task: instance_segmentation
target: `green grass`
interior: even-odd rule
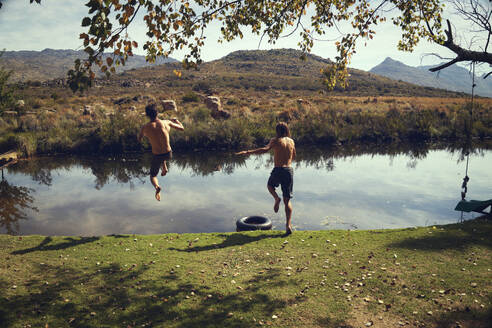
[[[458,321],[462,327],[488,327],[491,313],[491,241],[492,223],[483,219],[462,224],[395,230],[365,231],[299,231],[286,238],[280,231],[202,234],[124,235],[93,237],[0,236],[0,321],[3,327],[249,327],[261,326],[292,327],[360,327],[371,321],[376,327],[397,326],[408,322],[408,326],[455,327]]]

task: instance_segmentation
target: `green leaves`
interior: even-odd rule
[[[342,34],[335,45],[338,53],[332,66],[326,68],[323,72],[326,87],[331,89],[338,85],[342,87],[346,86],[347,67],[358,43],[361,39],[370,40],[375,36],[374,26],[385,21],[380,15],[387,6],[392,5],[400,11],[392,20],[403,32],[399,48],[410,52],[422,37],[435,41],[444,39],[440,35],[442,6],[439,0],[422,1],[418,0],[343,1],[333,0],[322,1],[304,0],[277,1],[271,0],[258,1],[220,0],[191,0],[176,2],[168,0],[153,1],[149,0],[89,0],[87,4],[89,16],[82,19],[82,26],[88,28],[87,32],[80,35],[89,58],[78,69],[89,72],[94,63],[109,74],[116,63],[124,63],[138,45],[127,33],[127,28],[136,18],[139,11],[146,11],[143,20],[147,28],[146,34],[149,39],[143,46],[147,59],[152,62],[159,56],[167,57],[177,50],[185,50],[183,65],[187,68],[195,67],[201,63],[201,48],[205,43],[207,28],[214,21],[221,23],[221,36],[219,42],[242,38],[244,30],[248,29],[270,43],[274,43],[280,38],[298,32],[301,39],[298,44],[302,52],[309,53],[318,37],[337,28],[339,22],[348,22],[353,30]],[[113,52],[113,60],[103,67],[102,55],[109,50]],[[116,19],[109,21],[110,13]]]
[[[87,17],[86,17],[84,18],[83,19],[81,25],[83,27],[85,27],[91,25],[92,21],[91,18]]]

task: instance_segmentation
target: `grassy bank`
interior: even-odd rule
[[[489,325],[492,311],[491,254],[492,224],[488,221],[475,220],[464,224],[383,231],[299,231],[286,238],[278,231],[264,232],[133,236],[127,235],[87,237],[0,236],[0,321],[4,327],[246,327],[264,326],[287,327],[358,327],[372,324],[376,327],[457,327],[485,327]]]
[[[470,125],[469,105],[462,99],[405,98],[389,97],[309,97],[298,103],[302,93],[296,94],[266,92],[242,96],[229,94],[220,95],[225,109],[231,113],[231,117],[225,120],[212,118],[210,110],[200,101],[198,95],[192,91],[170,97],[178,101],[179,113],[161,113],[162,118],[177,116],[185,126],[185,131],[172,133],[173,146],[182,150],[205,149],[235,149],[264,145],[273,135],[276,123],[283,120],[289,123],[293,137],[298,144],[372,143],[376,144],[400,142],[458,141],[466,139],[470,135],[482,140],[492,137],[492,101],[484,99],[478,102],[474,110],[474,124]],[[38,154],[69,153],[89,154],[102,153],[118,153],[148,150],[150,145],[137,143],[136,136],[141,126],[147,120],[142,114],[146,103],[166,97],[158,94],[145,97],[128,95],[122,98],[130,101],[123,106],[114,106],[108,98],[108,103],[96,103],[97,97],[62,99],[37,99],[37,104],[28,104],[30,111],[24,110],[24,114],[18,116],[4,115],[0,118],[0,152],[15,149],[27,156]],[[89,105],[91,110],[84,110],[84,103]],[[146,100],[132,101],[138,97]]]

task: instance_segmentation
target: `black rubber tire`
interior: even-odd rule
[[[248,217],[244,217],[237,220],[236,223],[237,231],[243,231],[264,230],[271,230],[272,228],[272,224],[271,220],[265,217],[261,216],[250,216]]]

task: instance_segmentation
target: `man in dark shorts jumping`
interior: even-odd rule
[[[276,192],[275,188],[281,185],[282,194],[285,207],[286,219],[286,234],[288,235],[292,233],[291,217],[292,217],[292,205],[290,201],[293,195],[293,169],[291,166],[292,161],[295,159],[296,155],[295,143],[290,137],[290,132],[286,123],[278,123],[276,127],[276,137],[270,140],[270,142],[265,147],[252,150],[242,151],[235,154],[239,155],[260,154],[265,153],[273,149],[274,153],[274,160],[275,166],[271,173],[267,186],[270,193],[274,198],[274,213],[278,212],[281,199]]]
[[[173,128],[183,131],[184,129],[183,125],[175,118],[168,120],[161,120],[157,118],[156,104],[151,104],[145,107],[146,114],[151,121],[143,125],[138,136],[139,143],[144,136],[148,139],[151,145],[153,155],[150,172],[150,180],[156,191],[155,194],[155,198],[160,202],[160,194],[161,188],[160,188],[156,177],[162,165],[162,176],[166,175],[168,170],[167,168],[166,161],[172,159],[172,152],[169,135],[170,129]]]

